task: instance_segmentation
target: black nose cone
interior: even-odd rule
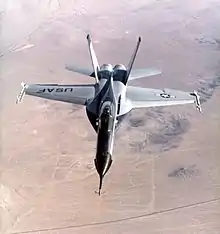
[[[99,191],[99,196],[101,191],[103,178],[104,176],[110,168],[112,163],[112,158],[110,154],[108,153],[104,154],[103,154],[97,157],[96,158],[94,161],[95,162],[95,166],[100,178]]]

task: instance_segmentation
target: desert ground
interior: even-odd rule
[[[220,233],[220,84],[220,2],[216,0],[187,1],[173,0],[106,1],[96,0],[83,1],[61,0],[19,0],[2,0],[1,5],[0,69],[1,85],[1,146],[0,169],[0,233],[11,234],[25,233],[56,234],[76,233],[81,234],[108,234],[112,233],[165,234],[215,234]],[[127,64],[133,51],[138,35],[143,38],[134,67],[139,68],[151,67],[160,69],[164,72],[160,75],[132,81],[131,85],[155,88],[172,88],[190,91],[197,89],[201,95],[203,111],[201,115],[193,105],[146,109],[132,111],[117,133],[112,166],[105,178],[103,192],[100,198],[95,192],[98,187],[98,177],[93,164],[96,145],[96,135],[85,115],[84,107],[26,96],[21,104],[15,105],[16,97],[20,90],[21,80],[30,83],[61,83],[65,84],[94,83],[93,79],[65,70],[65,64],[73,64],[85,67],[91,67],[86,38],[87,33],[91,34],[94,41],[94,46],[100,63]]]

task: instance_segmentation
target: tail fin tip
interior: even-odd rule
[[[89,35],[88,33],[86,37],[87,39],[87,40],[91,41],[90,33]]]

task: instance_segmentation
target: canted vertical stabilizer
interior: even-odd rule
[[[90,54],[91,58],[94,71],[95,75],[96,83],[98,83],[98,74],[97,74],[100,69],[100,68],[95,52],[93,45],[91,36],[88,33],[87,38],[89,49]]]
[[[132,69],[134,62],[136,58],[137,53],[141,42],[141,37],[139,37],[134,51],[132,55],[128,65],[127,66],[127,71],[126,84],[127,82]]]

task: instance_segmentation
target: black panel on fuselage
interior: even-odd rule
[[[109,143],[110,138],[112,133],[113,121],[113,117],[111,113],[111,109],[110,106],[106,106],[103,110],[103,112],[100,117],[98,132],[97,149],[97,156],[100,155],[108,153]]]
[[[99,71],[98,73],[98,77],[99,81],[101,79],[109,79],[111,77],[112,73],[111,71],[105,70],[101,70],[103,71]]]
[[[94,114],[86,109],[87,115],[90,122],[92,126],[97,133],[98,130],[98,118],[99,116]],[[115,128],[117,130],[124,119],[127,115],[127,113],[123,115],[117,117],[117,122]]]
[[[126,81],[127,71],[125,70],[115,70],[113,73],[113,80],[116,81],[120,81],[125,85],[126,85]]]

